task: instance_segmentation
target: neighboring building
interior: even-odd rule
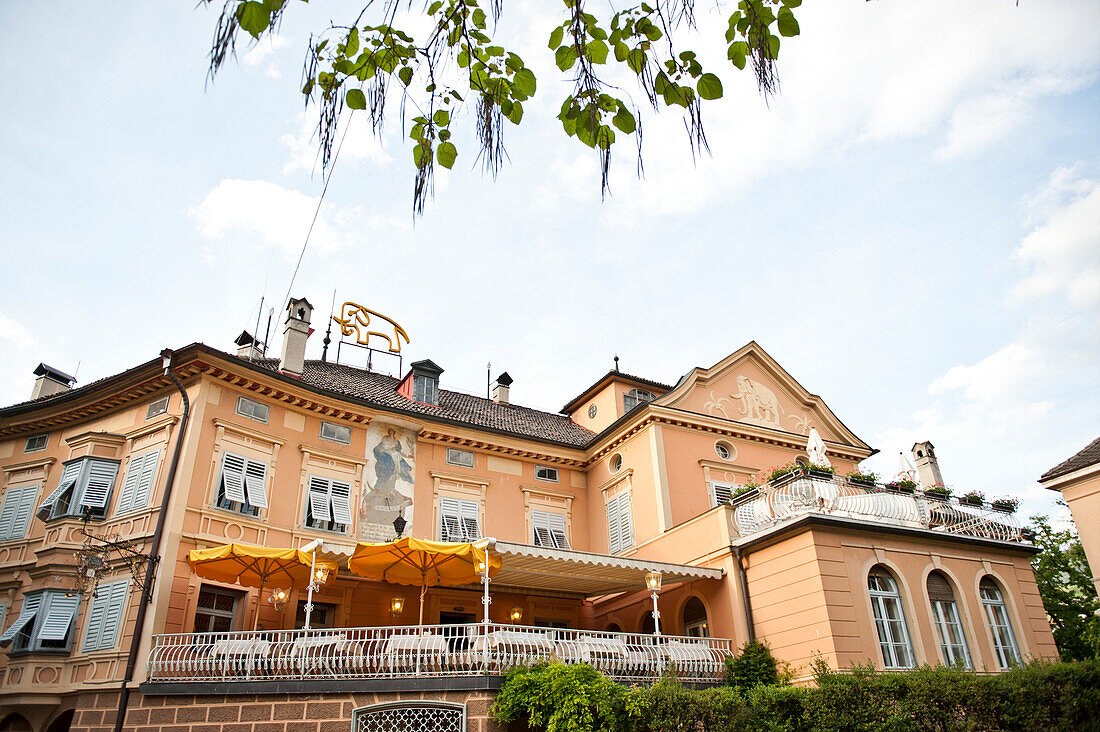
[[[1077,453],[1045,473],[1038,480],[1043,487],[1060,492],[1070,509],[1087,558],[1095,574],[1100,566],[1100,437]],[[1094,576],[1092,581],[1100,593],[1100,576]]]
[[[78,389],[67,375],[40,365],[34,399],[0,410],[0,629],[0,727],[37,732],[112,728],[129,657],[136,662],[125,727],[278,732],[385,729],[395,719],[420,720],[426,729],[487,729],[486,710],[504,669],[539,657],[590,662],[619,679],[647,682],[670,665],[692,682],[716,679],[725,653],[751,639],[763,640],[806,681],[813,658],[837,667],[869,662],[892,669],[947,662],[998,671],[1024,659],[1057,657],[1028,558],[1033,551],[1012,516],[844,478],[874,451],[753,342],[709,368],[694,368],[672,386],[611,370],[555,414],[511,404],[509,375],[500,376],[491,399],[441,389],[439,364],[421,359],[397,379],[343,364],[304,359],[312,309],[305,300],[290,301],[281,359],[256,358],[252,336],[239,336],[235,355],[196,343]],[[503,565],[491,584],[491,625],[481,625],[482,587],[430,588],[424,604],[426,631],[394,629],[416,624],[416,588],[376,583],[343,573],[314,597],[313,631],[301,631],[306,592],[293,589],[287,597],[196,577],[187,563],[187,551],[232,542],[295,548],[320,539],[325,556],[347,557],[357,541],[391,541],[398,516],[411,536],[453,541],[484,540]],[[758,488],[750,485],[763,470],[796,461],[807,466],[820,449],[836,473],[786,475]],[[162,522],[159,569],[144,619],[140,618],[142,567],[133,558],[148,551]],[[98,560],[88,533],[133,543]],[[658,636],[646,583],[660,573]],[[181,382],[189,403],[187,415],[173,377]]]

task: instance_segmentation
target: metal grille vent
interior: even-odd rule
[[[409,703],[400,702],[375,705],[355,710],[353,717],[352,732],[465,732],[465,708],[461,705],[442,702],[419,702]]]

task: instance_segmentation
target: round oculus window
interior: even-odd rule
[[[736,450],[730,443],[723,441],[716,442],[714,447],[716,455],[721,459],[727,461],[735,459],[736,455]]]
[[[614,454],[609,463],[610,470],[613,472],[618,472],[622,467],[623,459],[621,454]]]
[[[593,403],[588,409],[588,415],[590,419],[595,417],[597,413],[597,406]]]

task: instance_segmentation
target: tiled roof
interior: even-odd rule
[[[566,416],[511,404],[503,405],[486,398],[440,389],[438,407],[424,404],[407,399],[396,391],[400,380],[393,377],[339,364],[308,359],[304,365],[302,380],[307,385],[357,398],[383,409],[389,408],[440,418],[529,438],[546,440],[580,448],[588,444],[596,434],[574,423]],[[279,362],[275,359],[256,359],[254,365],[277,371]]]
[[[1100,463],[1100,438],[1099,437],[1083,449],[1065,461],[1047,471],[1041,476],[1040,481],[1045,481],[1060,477],[1086,467]]]
[[[561,412],[569,412],[579,403],[589,397],[593,391],[607,380],[613,377],[627,381],[633,382],[644,386],[648,386],[665,392],[670,391],[673,387],[660,382],[654,381],[646,378],[635,376],[619,371],[612,369],[571,400],[562,408]]]

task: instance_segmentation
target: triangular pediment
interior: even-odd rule
[[[870,450],[869,446],[848,429],[832,412],[820,397],[810,393],[755,342],[751,342],[708,369],[697,368],[688,373],[675,388],[654,402],[660,405],[782,432],[806,436],[814,427],[825,441]]]

